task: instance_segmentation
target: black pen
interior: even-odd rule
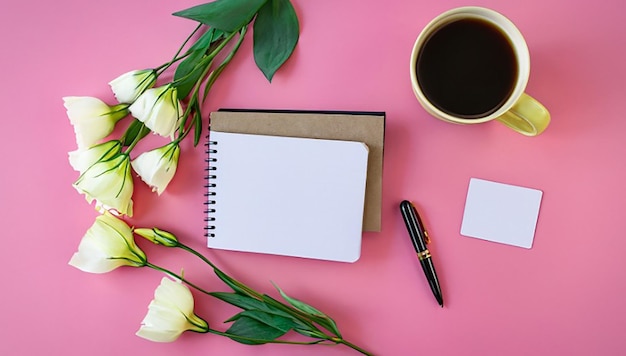
[[[417,211],[412,203],[407,200],[405,200],[400,203],[400,209],[412,242],[431,289],[439,305],[443,308],[443,300],[440,286],[434,266],[431,255],[426,245],[430,240]]]

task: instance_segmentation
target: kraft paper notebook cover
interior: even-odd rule
[[[302,137],[356,141],[365,143],[369,147],[368,170],[363,226],[363,231],[381,231],[382,185],[383,156],[385,125],[385,112],[314,111],[274,110],[221,109],[211,114],[211,128],[218,131],[296,137]]]
[[[211,127],[208,140],[207,193],[207,226],[208,246],[212,248],[300,257],[346,262],[355,262],[360,256],[364,203],[368,156],[368,147],[361,142],[229,133],[216,131]]]

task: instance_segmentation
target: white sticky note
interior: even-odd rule
[[[461,235],[525,248],[531,248],[533,243],[539,210],[543,192],[539,190],[484,180],[471,177],[469,185],[465,208],[461,228]]]

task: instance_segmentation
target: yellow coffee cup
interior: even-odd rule
[[[550,114],[542,104],[525,93],[530,73],[530,58],[527,45],[521,33],[511,21],[496,11],[481,7],[460,7],[445,12],[433,19],[422,31],[416,39],[411,55],[410,72],[413,90],[418,100],[425,110],[435,117],[448,122],[462,124],[476,124],[497,120],[516,131],[528,136],[534,136],[543,132],[550,122]]]

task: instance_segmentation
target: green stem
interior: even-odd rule
[[[272,340],[252,338],[228,333],[212,329],[209,329],[208,332],[218,335],[225,336],[230,338],[234,340],[243,340],[258,343],[265,343],[288,344],[295,344],[306,345],[315,344],[320,342],[324,340],[322,340],[311,342],[300,342],[280,340]],[[186,279],[181,275],[175,273],[162,267],[158,266],[146,261],[144,266],[148,267],[171,276],[175,278],[180,280],[190,286],[207,295],[211,295],[209,292]]]
[[[128,107],[129,109],[130,104],[123,103],[111,107],[111,111],[108,112],[108,116],[109,115],[117,122],[122,119],[128,116],[129,112]]]
[[[219,45],[212,50],[207,56],[201,59],[195,67],[205,67],[205,68],[196,85],[195,91],[198,91],[198,83],[201,83],[208,72],[210,68],[210,64],[218,53],[230,42],[239,31],[234,31],[224,38],[220,40]],[[196,70],[192,70],[186,75],[177,79],[173,84],[185,80]]]
[[[354,344],[344,339],[339,338],[337,339],[333,339],[336,343],[345,345],[359,352],[364,355],[373,356],[373,354]]]
[[[179,242],[178,243],[177,247],[178,247],[196,256],[206,263],[213,269],[222,273],[226,274],[221,270],[207,258],[203,255],[192,248],[183,244],[183,243]],[[255,292],[256,294],[261,295]]]
[[[274,339],[272,340],[253,338],[232,334],[212,329],[210,328],[208,332],[216,335],[225,336],[230,338],[236,341],[239,340],[257,343],[258,344],[268,343],[277,344],[281,344],[304,345],[312,345],[317,344],[325,340],[319,340],[308,342],[303,342],[283,340],[278,340]]]
[[[207,84],[205,88],[205,92],[204,97],[207,97],[208,92],[219,76],[225,68],[231,61],[234,56],[239,49],[245,37],[247,30],[247,26],[243,26],[240,31],[240,36],[237,42],[234,47],[228,55],[223,61],[218,68],[210,74]]]
[[[187,56],[187,54],[184,55],[180,57],[179,56],[183,49],[191,39],[199,30],[203,25],[199,24],[191,33],[185,40],[181,46],[179,48],[176,53],[170,61],[154,69],[157,73],[157,77],[158,76],[176,62]]]
[[[119,140],[124,147],[127,142],[127,137],[130,135],[134,135],[133,140],[139,140],[147,135],[150,131],[142,121],[135,119],[128,127],[122,136],[121,136]],[[136,128],[137,125],[140,128]]]
[[[231,337],[232,335],[214,330],[210,330],[212,333],[230,337],[236,341],[237,339],[251,341],[262,341],[266,343],[306,344],[318,344],[325,341],[329,341],[338,344],[342,344],[351,348],[365,355],[373,355],[360,347],[338,336],[331,336],[321,333],[314,342],[295,342],[276,340],[263,340],[251,339],[235,335]],[[229,277],[236,285],[250,296],[256,298],[265,303],[271,302],[272,305],[292,315],[305,324],[318,330],[309,319],[308,315],[286,305],[272,298],[267,299],[261,294],[242,283],[230,277]],[[192,248],[178,242],[176,247],[180,248],[198,257],[216,271],[224,275],[227,275],[207,258],[203,255]],[[172,272],[148,263],[148,266],[166,273],[180,279],[199,291],[208,295],[213,296],[213,294],[193,284]]]
[[[228,275],[220,269],[207,258],[203,255],[191,248],[179,242],[178,243],[178,247],[186,251],[191,253],[199,258],[210,266],[215,271],[220,273],[224,275]],[[244,291],[250,296],[262,301],[264,296],[260,293],[240,282],[229,276],[232,281],[237,284],[237,288],[238,287]]]
[[[194,114],[194,120],[201,120],[201,117],[199,105],[199,92],[202,84],[208,77],[209,79],[205,93],[208,91],[223,69],[225,64],[223,63],[213,72],[209,74],[213,60],[225,47],[234,37],[238,32],[240,36],[238,43],[227,57],[228,63],[239,47],[245,35],[247,26],[243,26],[239,31],[234,31],[220,41],[219,45],[197,64],[197,67],[204,67],[202,72],[194,86],[192,94],[186,110],[183,115],[184,119],[181,123],[178,140],[181,141],[192,131],[192,124],[188,125],[188,119],[191,115],[192,110],[196,110],[200,114],[196,117]],[[178,81],[185,80],[187,77],[182,77],[176,80]],[[189,75],[195,71],[190,71]]]
[[[229,280],[247,295],[264,303],[268,303],[277,308],[295,317],[309,327],[319,330],[313,323],[308,315],[275,299],[260,293],[249,287],[243,283],[229,276],[215,265],[210,260],[200,253],[189,247],[179,242],[177,247],[178,247],[196,256],[206,263],[217,272],[225,276],[228,276]],[[328,340],[333,337],[327,336]],[[322,335],[326,335],[322,333]]]
[[[181,123],[179,127],[179,135],[176,140],[177,141],[179,142],[183,140],[188,134],[188,133],[192,131],[190,127],[186,129],[187,125],[188,118],[189,118],[192,111],[192,109],[196,104],[196,97],[192,96],[183,115],[184,119],[180,121],[182,122]]]
[[[128,147],[124,153],[128,155],[132,150],[139,142],[145,135],[141,135],[141,132],[134,137],[134,138],[132,142]],[[142,131],[147,128],[143,122],[140,131]],[[123,137],[125,137],[126,133],[125,133]]]
[[[339,344],[343,344],[365,355],[373,355],[358,346],[338,337],[326,337],[320,336],[317,341],[303,342],[284,340],[280,340],[272,339],[272,340],[253,338],[232,334],[212,329],[209,329],[208,332],[217,335],[228,337],[235,341],[246,341],[258,344],[270,343],[275,344],[309,345],[314,345],[330,341]],[[161,267],[146,261],[145,266],[166,274],[180,280],[188,285],[205,294],[211,295],[211,293],[187,280],[183,276]],[[183,245],[181,248],[193,253],[201,258],[214,268],[218,268],[201,255],[194,251],[194,250]]]
[[[210,295],[210,292],[209,292],[198,286],[192,283],[181,275],[175,273],[171,271],[161,267],[153,264],[149,262],[146,262],[145,266],[164,273],[182,281],[192,287],[205,294]]]

